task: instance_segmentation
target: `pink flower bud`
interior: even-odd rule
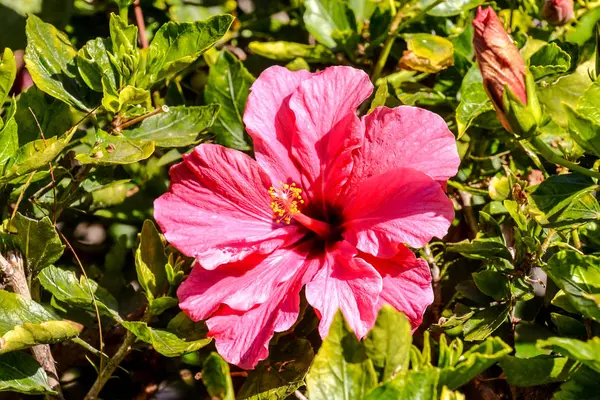
[[[526,106],[527,102],[527,95],[525,83],[526,68],[523,59],[518,50],[505,31],[502,23],[491,7],[485,9],[479,8],[473,23],[475,29],[473,42],[485,89],[494,105],[500,120],[506,129],[510,131],[504,112],[503,99],[504,89],[506,85]]]
[[[574,4],[573,0],[545,0],[542,12],[543,17],[551,24],[560,26],[565,24],[572,20],[574,15],[573,8],[574,8]]]

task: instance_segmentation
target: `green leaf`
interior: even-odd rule
[[[372,362],[367,356],[365,348],[358,340],[355,334],[348,327],[341,313],[338,311],[331,325],[330,330],[314,360],[310,371],[307,376],[306,381],[310,400],[333,400],[362,399],[377,383],[377,378]]]
[[[466,12],[482,4],[485,0],[445,0],[427,12],[428,15],[439,17],[448,17],[460,14],[461,13]],[[421,6],[423,8],[433,3],[437,0],[420,0]]]
[[[90,111],[97,103],[97,96],[89,96],[90,92],[84,82],[80,79],[79,75],[73,72],[77,70],[73,61],[78,52],[73,48],[65,34],[59,31],[53,26],[44,22],[34,15],[30,15],[27,20],[26,28],[27,38],[27,47],[25,55],[26,67],[37,87],[46,93],[84,111]]]
[[[55,262],[62,256],[65,247],[62,243],[58,234],[51,220],[47,217],[37,220],[28,218],[17,212],[14,219],[14,224],[17,230],[17,242],[19,247],[25,258],[27,267],[36,273]]]
[[[600,337],[592,337],[586,342],[578,340],[559,337],[552,337],[545,340],[538,340],[537,346],[542,349],[549,349],[560,354],[568,357],[573,360],[578,361],[597,372],[600,372]]]
[[[483,340],[496,330],[506,319],[508,317],[509,309],[509,305],[502,305],[493,306],[481,311],[476,312],[469,320],[465,322],[463,330],[465,341],[474,341]]]
[[[476,82],[469,85],[462,93],[460,102],[456,110],[456,118],[458,129],[458,137],[460,138],[467,130],[476,118],[490,111],[494,110],[493,105],[485,91],[483,84],[480,82]]]
[[[439,362],[437,366],[441,368],[438,389],[445,385],[452,391],[469,382],[478,375],[489,368],[506,355],[511,353],[512,349],[498,337],[492,337],[479,344],[473,346],[466,352],[447,360],[442,368],[443,363]],[[449,349],[457,346],[462,350],[462,343],[459,344],[460,339],[456,339],[450,344]],[[442,342],[440,339],[440,346]]]
[[[553,400],[596,400],[600,391],[600,373],[584,366],[575,372],[570,380],[560,386],[560,390],[554,393]]]
[[[507,276],[500,272],[492,270],[485,270],[483,271],[472,274],[474,282],[481,292],[488,296],[492,297],[495,300],[502,300],[510,297],[510,283]]]
[[[104,95],[102,99],[102,104],[106,110],[114,113],[118,113],[128,109],[128,107],[137,106],[141,106],[147,109],[151,107],[150,91],[129,85],[128,85],[118,92],[114,90],[114,88],[110,86],[110,82],[104,76],[102,80],[103,85]]]
[[[449,40],[439,36],[424,33],[404,34],[403,36],[406,41],[408,49],[404,52],[401,61],[402,67],[412,70],[431,73],[436,73],[449,67],[454,64],[454,49],[453,44]]]
[[[4,174],[4,167],[9,163],[10,163],[18,149],[18,127],[14,118],[15,117],[11,117],[0,130],[0,182],[2,182],[1,178]]]
[[[91,312],[96,312],[95,304],[98,308],[99,312],[118,321],[121,319],[118,313],[118,304],[114,297],[94,281],[83,276],[78,280],[75,273],[52,266],[43,269],[38,276],[39,283],[58,300],[75,307],[79,307]]]
[[[29,173],[43,167],[47,167],[49,162],[53,161],[69,143],[71,138],[76,130],[73,130],[59,137],[54,137],[46,139],[39,139],[29,143],[17,149],[8,166],[4,173],[4,176],[0,177],[0,184],[5,183]]]
[[[512,262],[512,256],[505,244],[489,238],[473,239],[472,241],[466,240],[456,243],[451,243],[446,247],[447,251],[459,253],[465,257],[480,260],[487,260],[491,258],[501,259],[505,259]]]
[[[212,126],[211,131],[215,133],[216,137],[215,141],[222,145],[240,150],[250,150],[242,119],[250,87],[254,81],[254,78],[237,58],[231,52],[221,51],[216,63],[210,67],[208,81],[205,91],[205,102],[221,104],[221,109],[216,123]]]
[[[386,305],[380,310],[374,326],[364,340],[364,344],[367,356],[372,362],[376,369],[382,370],[381,381],[387,380],[398,374],[408,370],[409,355],[412,341],[412,337],[411,332],[412,328],[407,318],[400,312],[396,311],[393,307]]]
[[[129,139],[128,137],[111,135],[100,130],[96,132],[96,145],[86,154],[78,154],[75,158],[82,163],[87,164],[111,165],[118,164],[131,164],[148,158],[154,153],[155,145],[153,141],[145,142],[139,140]]]
[[[159,316],[165,311],[178,305],[178,299],[173,297],[166,296],[157,298],[150,301],[150,311],[153,316]]]
[[[52,394],[56,393],[50,388],[46,373],[33,357],[24,352],[13,352],[0,355],[0,392],[8,391],[26,394]]]
[[[569,132],[572,138],[582,147],[589,152],[597,156],[600,156],[600,124],[594,122],[568,105],[563,105],[566,112],[568,121]]]
[[[585,337],[587,333],[584,323],[583,323],[576,319],[569,316],[556,313],[550,313],[550,317],[553,324],[555,325],[558,332],[561,336],[575,337],[578,338]]]
[[[46,139],[62,135],[70,129],[72,125],[71,120],[71,114],[68,105],[59,100],[51,98],[34,86],[30,88],[19,96],[15,116],[15,120],[18,127],[19,145],[22,146],[32,141],[44,138]]]
[[[535,80],[537,80],[551,76],[559,76],[569,71],[571,64],[571,56],[556,43],[549,43],[538,50],[529,58],[530,70]]]
[[[249,44],[250,50],[257,54],[270,59],[280,61],[291,61],[297,58],[301,58],[310,63],[318,63],[327,64],[336,62],[335,54],[326,47],[320,44],[312,45],[281,41],[271,42],[260,42],[254,41]]]
[[[352,11],[346,2],[339,0],[304,0],[305,11],[303,17],[306,28],[311,35],[319,42],[329,48],[339,48],[347,50],[353,50],[358,39],[356,22]]]
[[[190,341],[180,337],[176,334],[165,330],[148,327],[146,323],[137,321],[131,322],[123,320],[122,325],[139,339],[153,346],[154,350],[166,357],[177,357],[189,353],[194,352],[204,347],[211,342],[211,338]]]
[[[203,53],[225,35],[234,19],[231,15],[224,14],[214,16],[204,21],[188,23],[167,22],[156,33],[149,48],[149,82],[154,83],[172,77],[191,64]]]
[[[538,356],[531,358],[520,358],[507,355],[501,359],[499,363],[503,370],[507,380],[512,385],[522,387],[529,387],[564,381],[568,379],[577,366],[575,362],[565,357],[548,356],[544,355]]]
[[[600,81],[594,81],[585,91],[579,99],[577,103],[577,110],[580,114],[584,115],[589,119],[596,124],[600,124],[600,102],[598,98],[600,95]]]
[[[133,129],[123,131],[123,135],[130,139],[145,142],[154,141],[157,147],[180,147],[189,146],[197,143],[206,132],[214,123],[220,110],[218,103],[205,106],[187,107],[182,106],[174,107],[170,107],[167,112],[160,113],[143,120],[139,126]]]
[[[113,88],[120,86],[118,83],[119,77],[114,65],[111,63],[109,53],[111,49],[111,44],[109,39],[97,38],[89,41],[78,51],[76,61],[78,71],[82,79],[87,85],[91,89],[98,92],[103,92],[102,78],[105,77]]]
[[[531,193],[530,198],[531,203],[543,214],[537,217],[541,223],[548,224],[552,226],[566,226],[576,223],[581,223],[591,220],[596,220],[600,215],[600,207],[591,193],[596,190],[596,186],[592,180],[585,176],[577,174],[563,174],[559,175],[554,175],[545,180]]]
[[[149,299],[157,297],[167,289],[166,273],[165,266],[168,260],[164,250],[164,245],[160,235],[153,222],[147,219],[143,225],[140,238],[140,243],[135,255],[137,276],[139,282]]]
[[[137,43],[138,29],[135,25],[131,25],[125,20],[124,20],[118,15],[111,12],[109,24],[110,36],[112,44],[112,49],[115,55],[120,58],[126,55],[134,55],[137,50]]]
[[[435,368],[430,368],[419,371],[409,371],[398,375],[392,379],[373,389],[362,400],[395,400],[399,399],[426,400],[437,399],[437,388],[439,376],[439,369]]]
[[[563,250],[551,257],[544,270],[557,286],[565,292],[572,306],[585,316],[600,322],[600,257],[589,255],[583,255],[574,251]]]
[[[369,20],[372,15],[377,7],[378,0],[348,0],[348,4],[350,8],[353,12],[355,16],[356,21],[358,25],[358,31],[362,30],[362,28],[364,21]]]
[[[78,336],[83,326],[63,319],[45,309],[42,305],[11,292],[0,290],[0,325],[0,354],[28,348],[40,344],[54,344]]]
[[[202,374],[202,380],[206,388],[211,399],[230,400],[235,400],[235,395],[233,385],[230,374],[229,365],[217,353],[213,352],[204,360]]]
[[[10,48],[5,48],[1,59],[0,60],[0,105],[4,104],[9,92],[13,85],[16,75],[16,62],[13,53]]]
[[[563,77],[556,82],[550,85],[542,85],[537,88],[538,99],[541,105],[545,106],[544,114],[551,116],[553,121],[562,126],[566,126],[568,122],[566,113],[562,104],[564,103],[574,107],[590,84],[590,79],[588,75],[588,69],[592,68],[591,62],[582,64],[578,67],[576,72]]]
[[[295,339],[281,346],[279,344],[270,348],[269,360],[259,364],[254,370],[250,372],[244,384],[238,393],[238,399],[257,400],[269,400],[275,398],[285,398],[304,385],[304,378],[308,371],[314,357],[314,351],[309,341],[305,339]]]

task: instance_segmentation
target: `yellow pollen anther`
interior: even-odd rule
[[[298,188],[295,183],[285,184],[280,180],[278,188],[271,186],[268,191],[269,194],[272,200],[270,206],[273,212],[273,216],[277,223],[283,223],[290,224],[293,215],[299,213],[299,204],[304,204],[304,200],[301,195],[302,189]]]

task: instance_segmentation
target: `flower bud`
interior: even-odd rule
[[[543,18],[550,24],[559,26],[567,23],[573,19],[574,15],[574,4],[573,0],[545,0],[542,11]]]
[[[527,105],[527,90],[525,81],[526,71],[525,63],[518,50],[505,31],[501,22],[491,7],[484,9],[479,7],[473,23],[474,29],[474,37],[473,42],[485,89],[494,105],[498,116],[502,124],[508,131],[513,132],[506,118],[503,99],[506,86],[515,97],[521,101],[523,105]]]

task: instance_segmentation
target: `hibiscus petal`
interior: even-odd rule
[[[429,267],[425,260],[416,258],[413,252],[405,246],[400,246],[398,254],[390,259],[377,258],[367,254],[362,254],[361,257],[375,268],[383,278],[383,288],[380,295],[379,309],[385,304],[389,304],[406,315],[414,329],[420,325],[426,308],[433,302],[434,296],[431,281],[431,275]]]
[[[456,174],[460,163],[454,136],[449,130],[444,120],[436,114],[420,108],[407,106],[402,106],[395,108],[379,107],[363,118],[365,125],[365,135],[364,142],[360,149],[355,152],[355,163],[349,187],[353,187],[372,176],[376,176],[396,168],[411,168],[421,171],[444,185],[447,180]]]
[[[206,322],[209,329],[208,336],[214,337],[217,350],[228,362],[245,369],[253,369],[259,361],[268,357],[268,343],[275,332],[283,332],[290,329],[298,318],[300,302],[300,292],[303,286],[314,274],[318,263],[308,260],[301,269],[290,279],[278,286],[267,301],[247,311],[238,311],[226,306],[222,306],[217,313]]]
[[[291,159],[289,153],[292,139],[292,135],[295,130],[295,117],[288,108],[289,97],[296,89],[301,82],[309,78],[313,74],[304,70],[294,72],[279,66],[272,66],[264,71],[253,84],[247,102],[243,119],[247,130],[253,140],[256,160],[270,176],[273,182],[289,179],[295,182],[301,182],[298,170]]]
[[[185,255],[196,258],[204,268],[212,269],[221,264],[242,259],[252,253],[269,253],[282,245],[291,243],[303,236],[296,225],[273,225],[269,193],[270,180],[255,161],[243,153],[216,145],[204,144],[195,148],[191,154],[184,156],[184,162],[176,165],[170,169],[171,183],[170,191],[155,201],[155,217],[167,240]]]
[[[321,72],[302,82],[291,96],[288,105],[295,115],[297,131],[293,138],[292,147],[292,154],[298,165],[302,170],[304,187],[309,188],[323,174],[323,170],[331,163],[331,159],[337,152],[331,153],[339,146],[357,146],[356,139],[342,137],[353,133],[352,129],[338,129],[338,134],[328,135],[339,123],[351,115],[355,115],[357,109],[362,102],[370,96],[373,87],[367,74],[360,70],[342,66],[328,68]],[[362,139],[362,131],[358,139]],[[348,121],[343,124],[348,126]]]
[[[187,279],[182,283],[177,292],[180,302],[180,307],[194,321],[204,320],[219,309],[220,305],[225,304],[236,311],[246,311],[258,304],[264,303],[274,296],[280,285],[296,276],[305,265],[308,254],[308,250],[312,243],[305,242],[301,245],[291,248],[280,248],[267,255],[252,255],[240,261],[223,265],[213,270],[208,270],[196,263]]]
[[[354,257],[357,252],[355,248],[346,242],[338,242],[335,246],[324,253],[322,257],[322,264],[318,272],[306,286],[306,299],[315,309],[321,320],[319,326],[319,333],[323,338],[328,334],[330,326],[338,309],[342,312],[349,325],[359,338],[364,337],[374,324],[377,312],[376,307],[379,294],[382,288],[382,279],[375,269],[362,259]]]
[[[422,247],[434,237],[444,237],[454,217],[453,205],[437,182],[422,172],[408,168],[399,168],[370,178],[358,185],[354,196],[343,206],[343,237],[362,251],[383,258],[390,258],[396,254],[398,243],[405,243],[412,247]]]

